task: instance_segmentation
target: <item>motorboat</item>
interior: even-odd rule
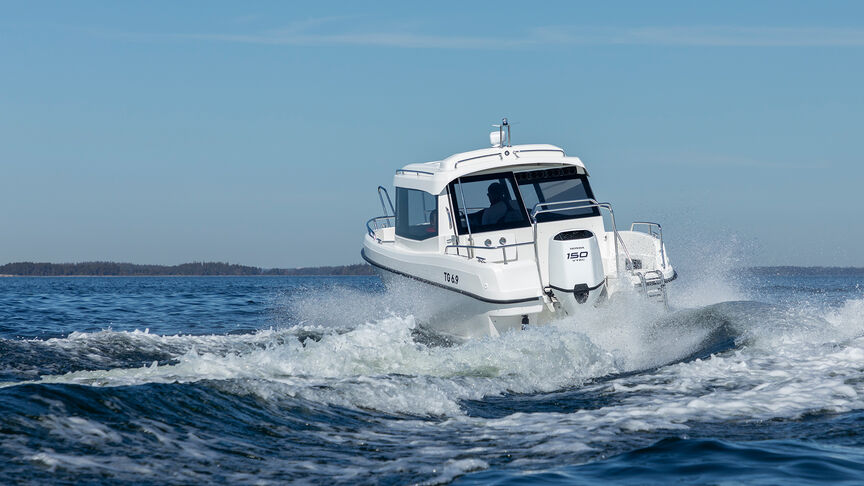
[[[490,135],[491,147],[452,155],[443,160],[405,165],[394,175],[395,205],[386,187],[378,186],[378,196],[384,214],[368,220],[361,256],[378,271],[388,288],[420,285],[422,298],[435,300],[438,313],[420,324],[443,336],[461,339],[501,335],[588,311],[621,293],[640,294],[659,305],[667,306],[667,284],[677,276],[666,251],[660,223],[645,221],[632,222],[629,230],[617,230],[612,204],[598,201],[590,186],[586,166],[578,157],[568,156],[562,148],[545,144],[510,145],[510,122],[505,118]]]

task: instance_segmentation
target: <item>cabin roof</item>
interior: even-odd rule
[[[545,144],[531,144],[488,148],[455,154],[439,161],[409,164],[398,170],[394,178],[394,186],[421,190],[434,194],[440,194],[450,182],[460,177],[506,169],[529,169],[533,167],[576,166],[580,173],[588,174],[583,163],[578,157],[566,156],[564,150],[557,146]]]

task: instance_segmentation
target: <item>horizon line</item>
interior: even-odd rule
[[[384,29],[360,31],[345,29],[320,30],[320,26],[330,24],[339,19],[327,18],[294,22],[278,28],[265,29],[244,33],[205,33],[197,32],[157,33],[90,31],[95,34],[137,40],[188,40],[305,47],[343,46],[467,50],[495,50],[521,48],[560,46],[657,46],[680,47],[864,47],[864,29],[852,27],[835,27],[801,26],[792,27],[720,25],[680,26],[596,27],[572,25],[550,25],[525,28],[523,32],[507,38],[487,35],[469,36]]]
[[[0,264],[0,267],[19,264],[48,265],[63,265],[104,264],[163,267],[176,267],[186,265],[196,265],[217,264],[235,266],[265,270],[289,270],[334,267],[345,267],[357,265],[365,266],[370,264],[364,261],[352,263],[315,265],[292,267],[274,267],[250,265],[225,261],[194,261],[175,264],[141,263],[136,263],[125,261],[91,260],[72,262],[56,262],[23,260],[21,261],[12,261]],[[786,264],[766,265],[755,264],[741,267],[743,269],[766,269],[789,268],[818,269],[857,269],[864,270],[864,266],[846,265],[790,265]]]

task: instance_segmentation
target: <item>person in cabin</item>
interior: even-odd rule
[[[483,211],[482,220],[482,225],[491,225],[498,224],[505,221],[509,213],[513,210],[510,205],[508,192],[506,187],[501,182],[493,182],[488,187],[487,192],[487,196],[490,202],[490,207]]]

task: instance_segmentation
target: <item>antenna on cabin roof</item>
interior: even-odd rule
[[[511,146],[510,129],[510,125],[507,118],[506,117],[502,119],[501,125],[495,124],[491,126],[498,128],[498,132],[490,132],[490,142],[493,147],[500,148],[505,146],[509,147]],[[506,146],[504,142],[504,130],[506,127]]]

